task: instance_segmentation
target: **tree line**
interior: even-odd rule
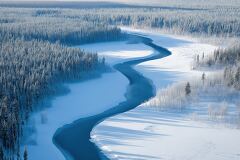
[[[103,9],[74,10],[65,9],[60,11],[62,13],[52,14],[45,14],[45,16],[54,17],[66,17],[72,19],[78,19],[97,22],[100,21],[105,24],[117,25],[134,27],[143,28],[150,28],[173,32],[183,34],[191,34],[211,36],[240,36],[240,12],[239,8],[232,6],[234,7],[219,7],[207,8],[195,9],[197,8],[189,9],[178,9],[177,7],[173,9],[171,8],[156,8],[158,7],[153,8],[149,7],[150,8],[125,8]]]

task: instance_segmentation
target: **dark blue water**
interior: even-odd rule
[[[110,109],[100,114],[91,117],[83,118],[77,120],[71,124],[70,124],[58,129],[53,138],[54,143],[61,151],[67,159],[82,160],[91,160],[108,159],[101,151],[91,140],[90,134],[92,130],[96,125],[104,120],[109,117],[131,110],[153,97],[156,93],[155,88],[153,85],[152,81],[145,77],[140,73],[133,69],[133,66],[143,62],[162,58],[171,54],[169,51],[163,48],[152,43],[152,40],[139,35],[130,35],[130,41],[134,40],[139,43],[143,43],[153,48],[157,53],[150,56],[140,58],[136,60],[131,60],[123,63],[117,64],[113,67],[127,77],[130,82],[128,86],[125,94],[126,100],[122,102]],[[80,106],[84,108],[88,106]]]

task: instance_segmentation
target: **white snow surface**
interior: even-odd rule
[[[208,123],[194,120],[187,114],[178,113],[170,111],[155,111],[155,109],[138,107],[132,110],[108,119],[96,126],[92,133],[92,138],[108,157],[112,159],[129,160],[157,160],[161,159],[166,160],[225,160],[240,160],[240,130],[235,128],[230,128],[223,125],[218,125],[214,123]],[[159,34],[148,31],[123,28],[126,32],[133,32],[142,34],[154,40],[154,43],[166,48],[172,52],[172,55],[159,60],[148,61],[137,66],[135,68],[148,78],[152,79],[156,89],[160,89],[179,81],[183,81],[190,78],[199,78],[203,71],[195,71],[191,69],[193,58],[196,54],[202,54],[203,52],[207,55],[218,47],[215,46],[199,43],[190,39]]]
[[[22,146],[22,148],[27,147],[29,155],[29,160],[58,160],[65,159],[61,153],[52,142],[52,138],[57,129],[78,119],[84,117],[86,117],[98,114],[112,107],[125,100],[124,96],[128,82],[127,78],[117,71],[104,74],[99,78],[77,83],[65,84],[71,91],[66,95],[55,97],[51,102],[51,107],[46,109],[41,112],[37,112],[30,117],[31,121],[30,126],[34,126],[35,130],[34,134],[30,134],[26,141]],[[130,58],[133,58],[150,55],[153,51],[149,48],[141,44],[126,44],[126,42],[111,42],[109,43],[99,43],[79,46],[85,50],[93,52],[97,51],[99,55],[106,57],[106,62],[112,65],[126,60]],[[41,118],[43,114],[46,120],[47,119],[45,124],[41,124]]]
[[[141,44],[130,44],[124,41],[120,42],[115,42],[99,43],[82,45],[81,48],[82,49],[86,51],[93,52],[97,52],[100,56],[104,56],[105,57],[107,62],[111,65],[117,64],[127,60],[134,59],[145,56],[147,56],[153,53],[153,50],[149,47],[145,45]]]

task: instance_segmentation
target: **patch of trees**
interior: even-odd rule
[[[205,61],[203,58],[203,63],[207,63],[209,66],[214,65],[224,65],[229,66],[238,65],[236,64],[240,63],[240,46],[239,44],[225,49],[221,49],[221,48],[214,51],[213,55],[210,56],[205,58]]]
[[[222,78],[227,85],[233,87],[238,90],[240,90],[240,44],[239,46],[238,44],[231,47],[223,49],[220,48],[220,49],[215,50],[213,54],[209,56],[201,56],[202,58],[198,58],[201,57],[198,55],[196,56],[195,61],[195,66],[200,67],[217,67],[224,68],[224,71],[223,78]]]
[[[160,109],[158,110],[168,109],[172,108],[181,110],[185,108],[187,102],[188,103],[197,93],[197,89],[199,84],[198,83],[186,82],[188,83],[182,82],[180,83],[176,83],[172,85],[158,91],[156,97],[153,98],[149,101],[143,104],[142,106],[146,107],[150,107]]]
[[[238,90],[240,90],[240,66],[236,66],[232,67],[226,67],[224,71],[224,79],[229,87],[230,86],[231,86]]]
[[[204,72],[201,77],[196,77],[188,82],[181,82],[175,83],[165,88],[158,91],[156,96],[143,104],[141,105],[144,107],[150,107],[159,110],[167,110],[172,109],[182,111],[187,107],[189,108],[199,107],[208,108],[205,111],[210,119],[216,121],[220,121],[228,123],[233,123],[239,125],[240,123],[239,113],[240,109],[239,104],[239,91],[231,88],[225,85],[225,81],[223,78],[222,73],[218,73],[212,74],[206,77]],[[201,116],[204,120],[206,118],[202,113],[203,110],[200,112],[193,109],[194,111],[191,115],[192,118],[199,121]],[[231,121],[224,121],[231,118]],[[230,114],[229,110],[232,110]],[[205,106],[207,102],[207,107]]]

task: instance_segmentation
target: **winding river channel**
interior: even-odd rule
[[[91,140],[91,132],[95,126],[99,123],[103,121],[107,118],[115,115],[121,113],[125,112],[134,108],[153,97],[156,93],[155,88],[151,80],[145,77],[140,73],[134,69],[134,66],[143,62],[162,58],[171,54],[168,50],[154,44],[152,40],[143,36],[139,35],[130,35],[131,38],[138,39],[139,43],[143,43],[148,46],[149,46],[155,50],[155,53],[149,56],[143,57],[125,62],[117,64],[113,67],[120,72],[129,79],[129,84],[127,90],[125,94],[126,100],[122,102],[110,109],[100,114],[93,116],[79,119],[70,124],[58,129],[55,134],[53,138],[53,142],[64,155],[66,159],[75,160],[91,160],[108,159],[101,151]]]

